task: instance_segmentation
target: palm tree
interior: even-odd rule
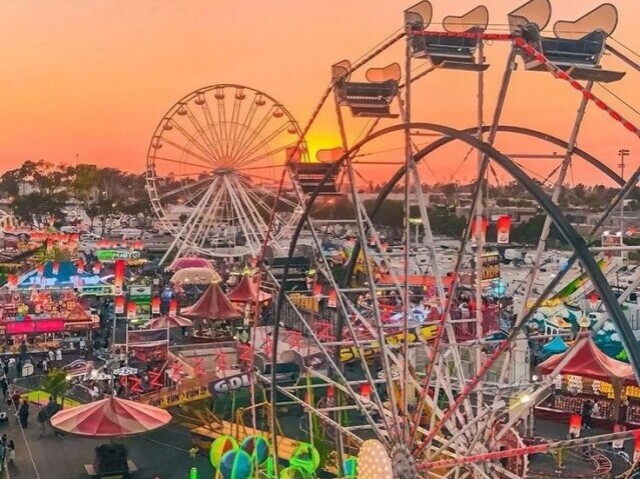
[[[44,391],[50,394],[55,402],[60,397],[62,407],[64,407],[64,396],[70,388],[70,384],[67,378],[67,373],[60,369],[53,369],[48,372],[42,387]]]

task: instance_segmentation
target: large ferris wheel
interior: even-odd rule
[[[640,131],[593,92],[594,85],[622,80],[624,73],[605,69],[599,62],[617,22],[617,10],[607,3],[574,22],[557,21],[552,37],[542,32],[552,16],[549,0],[532,0],[509,14],[510,32],[487,33],[488,11],[482,5],[463,15],[444,18],[443,31],[431,30],[432,5],[425,0],[404,11],[406,28],[354,65],[345,60],[332,66],[332,82],[321,102],[333,96],[342,145],[340,158],[326,165],[316,184],[293,189],[305,210],[293,233],[283,272],[266,271],[279,290],[270,356],[273,364],[283,360],[284,349],[297,349],[304,358],[302,385],[278,385],[275,366],[269,374],[257,373],[271,388],[273,447],[278,450],[277,421],[281,403],[297,403],[322,425],[315,439],[330,444],[338,454],[333,467],[339,478],[345,475],[344,461],[350,456],[359,456],[358,477],[370,479],[461,478],[521,478],[527,475],[530,454],[612,440],[610,436],[530,445],[524,438],[532,435],[532,411],[549,393],[551,386],[572,354],[541,378],[533,376],[527,344],[529,318],[548,300],[555,298],[562,278],[576,274],[576,262],[586,271],[630,357],[637,376],[640,371],[640,351],[605,275],[588,247],[597,231],[628,192],[633,191],[640,175],[637,171],[627,182],[601,162],[576,146],[581,124],[591,101],[637,137]],[[493,254],[482,231],[488,177],[499,169],[530,195],[547,217],[531,264],[515,302],[507,305],[493,283],[487,258]],[[578,112],[565,140],[521,126],[500,124],[516,59],[521,58],[526,72],[549,72],[578,91]],[[464,231],[456,244],[436,238],[433,231],[434,218],[423,189],[430,153],[457,141],[476,152],[478,160]],[[411,112],[412,92],[421,77],[442,70],[478,77],[479,101],[477,125],[464,130],[416,120]],[[620,191],[584,241],[556,205],[572,169],[582,161],[621,186]],[[491,123],[485,126],[483,110],[483,72],[489,68],[484,51],[489,42],[512,43]],[[532,179],[527,158],[540,158],[544,155],[504,154],[498,146],[504,134],[524,135],[565,150],[551,155],[544,182]],[[345,226],[346,236],[332,238],[347,254],[331,255],[323,219],[313,217],[334,187],[336,176],[344,179],[349,192],[340,199],[352,209],[336,220]],[[314,308],[300,299],[301,289],[290,290],[288,278],[299,273],[298,247],[302,236],[312,239],[314,285],[306,294],[318,300]],[[541,264],[552,223],[574,251],[560,272],[541,280]],[[407,39],[403,68],[397,63],[369,69],[358,79],[362,67],[402,39]],[[399,189],[404,193],[398,213],[400,239],[380,223],[379,216]],[[365,202],[362,181],[382,174],[387,180],[372,204]],[[585,324],[571,351],[578,351],[588,342],[587,328],[602,328],[602,322]],[[367,120],[365,137],[355,142],[347,127]],[[264,345],[264,338],[254,338],[254,348]],[[432,143],[418,144],[427,136],[436,136]]]
[[[278,195],[290,182],[285,170],[286,156],[296,150],[301,160],[306,151],[298,124],[286,108],[267,94],[245,86],[230,84],[219,84],[193,91],[174,104],[161,119],[152,137],[147,156],[147,187],[153,207],[164,228],[172,233],[175,239],[172,249],[180,254],[193,253],[219,257],[230,256],[237,257],[258,252],[267,239],[264,234],[269,231],[270,213],[277,205],[278,213],[272,222],[275,227],[268,242],[278,247],[280,240],[288,235],[299,214],[299,203],[283,194]]]
[[[508,15],[509,31],[488,33],[489,13],[482,5],[460,16],[444,17],[441,28],[430,29],[433,12],[430,1],[422,1],[404,11],[404,28],[357,63],[340,61],[331,68],[331,84],[303,131],[282,105],[261,92],[236,85],[216,85],[188,94],[167,112],[156,129],[148,152],[147,175],[151,202],[166,228],[174,234],[178,251],[228,257],[263,252],[267,243],[279,249],[279,269],[264,267],[263,276],[278,292],[274,325],[266,335],[253,334],[253,351],[266,353],[274,364],[283,361],[283,342],[302,356],[303,383],[280,385],[276,367],[256,371],[261,383],[271,387],[271,426],[275,456],[280,457],[276,423],[283,403],[299,405],[313,418],[315,439],[336,452],[331,470],[337,478],[346,476],[343,465],[348,456],[359,456],[359,479],[523,478],[528,472],[530,454],[586,444],[580,439],[530,445],[524,439],[532,434],[532,409],[547,396],[564,363],[534,379],[528,353],[529,320],[542,304],[556,297],[563,278],[575,274],[577,262],[586,271],[627,351],[638,377],[640,353],[621,309],[589,246],[596,232],[640,179],[640,170],[626,180],[577,145],[581,125],[591,102],[638,137],[640,131],[593,92],[599,84],[620,81],[625,73],[604,68],[600,61],[618,21],[615,7],[605,3],[574,22],[558,21],[550,34],[545,31],[552,14],[549,0],[531,0]],[[494,252],[481,233],[489,181],[500,173],[512,178],[547,216],[531,263],[511,304],[506,303],[492,273]],[[519,125],[500,123],[516,61],[524,64],[523,75],[547,71],[576,90],[578,112],[564,139]],[[478,158],[463,231],[455,243],[435,237],[433,229],[435,218],[422,185],[428,181],[430,154],[460,143]],[[478,80],[478,116],[463,130],[415,119],[411,99],[425,76],[445,71]],[[620,191],[584,240],[556,206],[573,168],[589,168],[620,185]],[[324,103],[332,97],[341,141],[337,156],[325,162],[309,163],[303,141]],[[484,52],[494,41],[511,44],[491,121],[484,121],[484,73],[490,66]],[[541,266],[552,224],[572,248],[572,254],[559,273],[542,277]],[[505,135],[518,135],[554,146],[553,155],[504,154],[500,143]],[[407,41],[399,55],[404,62],[361,71],[371,62],[403,41]],[[392,194],[401,195],[396,228],[388,228],[379,218],[390,205]],[[349,207],[338,217],[315,217],[318,211],[339,201]],[[370,178],[386,179],[372,202],[365,201],[364,192]],[[291,277],[302,273],[310,288],[292,287]],[[583,330],[571,349],[577,352],[589,339]],[[326,223],[343,226],[344,235],[327,232]],[[543,166],[525,161],[532,158],[550,160]],[[357,141],[349,128],[367,133]],[[611,441],[611,435],[592,439],[593,443]],[[344,254],[330,253],[337,244]],[[597,330],[602,322],[585,325]],[[346,188],[335,186],[339,177]]]

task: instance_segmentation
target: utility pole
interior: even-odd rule
[[[625,162],[625,158],[630,155],[630,149],[623,148],[618,150],[618,154],[620,158],[620,162],[619,165],[621,178],[624,180]],[[621,244],[625,243],[624,242],[625,231],[624,224],[624,197],[620,203],[620,216],[619,227],[621,238]],[[625,253],[623,251],[622,256],[625,257]]]

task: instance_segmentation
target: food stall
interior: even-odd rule
[[[588,400],[597,401],[599,405],[599,414],[594,416],[594,422],[615,423],[640,423],[640,388],[636,382],[632,367],[627,363],[611,358],[602,352],[595,343],[589,332],[582,330],[573,346],[562,353],[553,355],[539,365],[538,370],[541,375],[549,374],[559,366],[562,366],[559,374],[554,378],[554,392],[546,402],[535,411],[539,415],[548,414],[565,417],[569,414],[581,413],[583,404]],[[624,413],[620,414],[622,404],[629,404]]]

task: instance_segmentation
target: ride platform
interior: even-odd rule
[[[269,439],[271,435],[265,431],[223,420],[219,420],[191,429],[190,431],[192,435],[192,442],[199,447],[207,450],[210,446],[210,442],[222,436],[233,436],[240,444],[247,436],[261,436]],[[277,439],[279,459],[289,461],[295,449],[301,442],[278,434]],[[323,469],[328,473],[337,474],[337,469],[330,464]]]

